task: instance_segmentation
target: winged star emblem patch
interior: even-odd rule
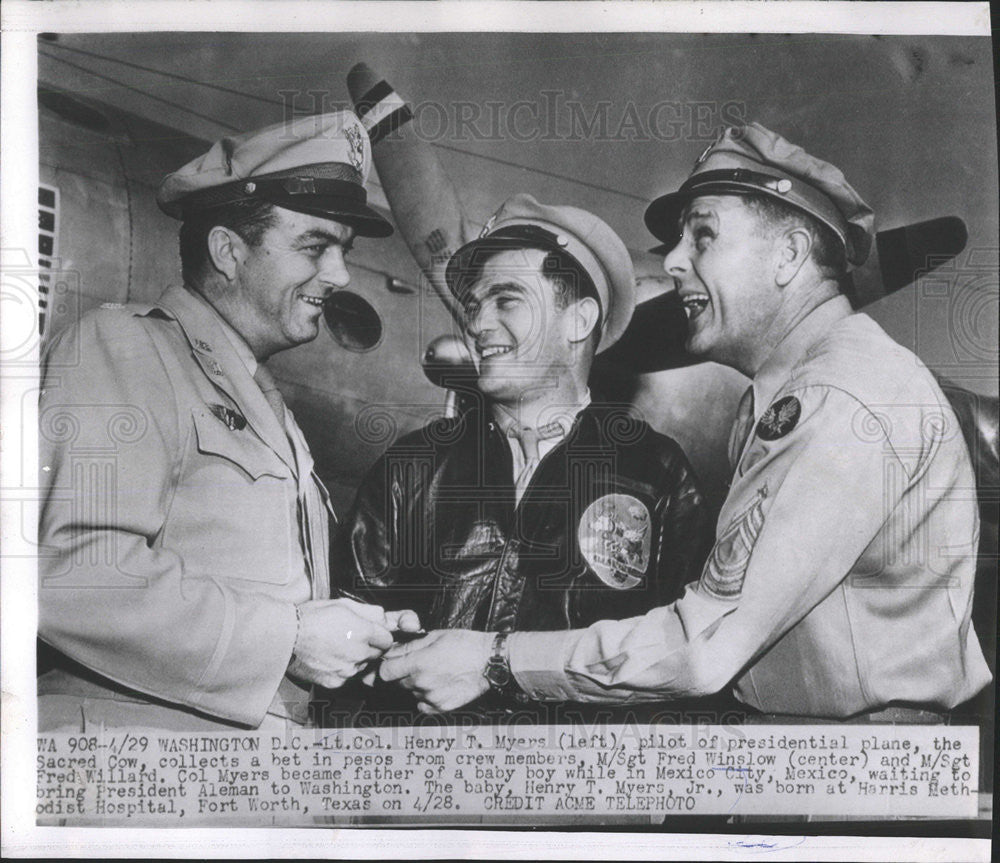
[[[801,413],[801,404],[795,396],[786,396],[773,403],[765,412],[758,423],[756,431],[757,436],[766,441],[772,441],[787,435],[796,425]]]

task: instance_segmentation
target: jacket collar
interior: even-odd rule
[[[233,343],[239,344],[243,341],[220,316],[208,302],[192,291],[180,286],[174,286],[167,289],[154,305],[177,321],[192,350],[192,355],[207,378],[217,387],[226,393],[241,409],[250,425],[262,440],[270,446],[294,473],[296,469],[294,456],[286,433],[253,377],[253,373]]]
[[[591,403],[591,396],[589,388],[578,404],[554,404],[540,412],[536,429],[543,438],[564,437],[568,435],[575,425],[578,417]],[[518,437],[520,429],[518,418],[515,413],[498,404],[492,404],[491,409],[492,417],[501,430],[508,436]]]

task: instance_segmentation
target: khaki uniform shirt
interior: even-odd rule
[[[718,521],[716,544],[700,578],[677,602],[625,621],[602,621],[587,629],[563,633],[517,633],[510,638],[511,666],[517,682],[535,698],[614,702],[669,699],[715,692],[733,681],[736,697],[760,711],[819,717],[846,717],[897,702],[950,708],[975,695],[991,678],[970,620],[978,527],[974,474],[957,420],[932,376],[913,354],[895,343],[865,314],[851,314],[847,300],[840,296],[816,308],[779,344],[753,381],[756,426],[738,456],[735,476]]]
[[[44,358],[40,414],[40,460],[45,497],[40,520],[39,636],[60,652],[120,687],[228,722],[258,726],[267,712],[303,717],[309,690],[284,677],[297,631],[295,604],[328,595],[328,497],[312,470],[312,459],[289,412],[283,426],[252,376],[255,360],[245,344],[200,297],[182,288],[171,288],[155,303],[99,308],[53,339]]]

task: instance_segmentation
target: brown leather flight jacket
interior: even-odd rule
[[[463,628],[484,631],[555,630],[584,627],[599,620],[633,617],[678,598],[685,584],[698,578],[713,537],[713,526],[689,464],[678,444],[615,406],[592,404],[580,413],[566,438],[542,459],[517,507],[508,439],[488,413],[477,407],[456,418],[437,421],[400,439],[377,462],[364,479],[350,513],[340,525],[331,558],[332,596],[347,592],[391,609],[414,608],[426,629]]]

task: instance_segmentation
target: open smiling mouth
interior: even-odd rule
[[[705,309],[708,305],[710,300],[707,294],[699,294],[690,294],[682,296],[682,302],[689,321],[696,319]]]
[[[310,305],[317,307],[321,307],[325,301],[326,297],[319,296],[321,297],[306,295],[300,295],[298,298]]]
[[[495,356],[507,354],[514,349],[510,346],[488,346],[479,349],[479,353],[482,359],[487,359]]]

